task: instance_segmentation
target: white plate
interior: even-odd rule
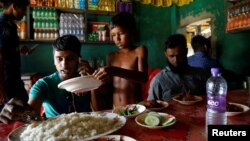
[[[133,118],[142,113],[146,110],[146,107],[140,104],[129,104],[131,105],[123,106],[118,106],[114,107],[113,112],[114,113],[116,113],[127,118]],[[126,108],[131,109],[133,109],[136,105],[137,110],[134,114],[130,115],[128,115],[120,114],[124,112]]]
[[[21,141],[20,138],[21,133],[26,129],[26,126],[22,126],[17,128],[16,129],[9,133],[8,137],[8,141]]]
[[[137,141],[137,140],[128,136],[120,135],[106,135],[108,136],[104,136],[94,140],[95,141]]]
[[[89,113],[78,113],[81,114],[86,114],[90,115],[94,117],[98,116],[98,117],[102,116],[100,117],[106,117],[110,119],[112,119],[118,122],[120,122],[120,125],[118,127],[111,129],[110,129],[103,133],[97,134],[96,135],[80,139],[85,141],[90,140],[91,140],[107,135],[112,133],[118,130],[125,125],[126,121],[126,118],[122,116],[117,115],[119,114],[104,112],[91,112]],[[8,136],[8,141],[21,141],[20,136],[23,131],[27,128],[27,124],[26,126],[22,126],[18,128],[17,128],[11,132]],[[60,116],[56,117],[54,118],[60,118]],[[45,122],[47,121],[42,121]]]
[[[153,111],[159,111],[164,109],[168,107],[169,106],[168,102],[159,100],[156,100],[156,102],[160,105],[162,106],[160,107],[150,107],[152,108],[146,106],[150,104],[150,101],[143,101],[138,104],[140,104],[145,106],[146,108],[147,109]]]
[[[85,92],[96,89],[103,83],[101,81],[96,79],[92,76],[82,76],[80,77],[72,78],[64,81],[58,84],[58,88],[65,89],[70,92],[76,93]]]
[[[165,113],[157,113],[162,116],[164,117],[162,118],[168,118],[173,117],[175,118],[174,121],[173,121],[170,123],[164,126],[163,125],[155,126],[151,126],[147,125],[144,123],[144,119],[145,119],[148,113],[144,113],[140,115],[138,115],[135,119],[136,123],[141,126],[152,129],[160,129],[171,126],[172,125],[176,123],[176,118],[172,115]]]
[[[184,101],[177,99],[178,95],[177,95],[173,97],[173,100],[178,102],[184,105],[191,105],[196,103],[200,101],[202,101],[202,97],[200,96],[194,96],[195,98],[195,100],[191,101]]]
[[[234,116],[248,111],[249,109],[249,107],[245,105],[242,104],[229,102],[229,104],[230,104],[243,108],[243,111],[241,112],[230,112],[228,111],[226,112],[227,116]]]

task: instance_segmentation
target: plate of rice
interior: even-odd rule
[[[92,140],[112,133],[118,130],[126,124],[126,118],[117,114],[113,113],[103,112],[78,113],[74,112],[69,114],[63,114],[57,117],[48,119],[44,121],[40,122],[35,122],[28,125],[22,126],[12,131],[8,136],[8,141],[25,141],[46,140],[65,140],[69,141],[82,140]]]
[[[137,140],[131,137],[123,135],[106,135],[108,136],[104,136],[97,139],[92,140],[94,141],[137,141]]]

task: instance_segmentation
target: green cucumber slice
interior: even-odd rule
[[[165,121],[162,121],[162,125],[165,126],[169,125],[170,124],[175,121],[175,117],[172,117],[168,118],[163,120]]]
[[[160,124],[160,120],[157,116],[151,115],[147,115],[144,120],[144,122],[146,125],[153,126],[158,126]]]

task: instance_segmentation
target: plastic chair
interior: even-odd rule
[[[156,68],[156,69],[151,70],[153,71],[148,71],[148,80],[144,87],[143,94],[143,100],[147,100],[149,87],[150,87],[150,84],[154,76],[160,72],[162,70],[160,68]]]

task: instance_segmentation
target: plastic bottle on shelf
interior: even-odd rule
[[[20,23],[20,32],[19,36],[20,34],[20,39],[26,39],[27,37],[27,25],[26,16],[24,16]]]
[[[208,130],[208,125],[225,125],[227,124],[226,107],[226,103],[227,87],[227,83],[225,79],[221,76],[221,73],[219,68],[211,68],[211,72],[212,76],[207,80],[206,84],[207,102],[206,121],[206,134]]]

